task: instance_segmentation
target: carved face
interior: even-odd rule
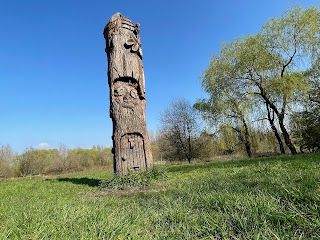
[[[125,108],[129,108],[133,109],[135,107],[137,103],[139,98],[136,87],[128,83],[124,82],[116,82],[114,86],[114,95],[116,102],[120,104],[121,106]]]

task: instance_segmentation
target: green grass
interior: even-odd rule
[[[309,155],[287,156],[268,158],[173,165],[167,166],[168,176],[166,180],[154,183],[154,188],[130,191],[102,191],[98,189],[99,181],[105,179],[112,179],[112,173],[107,171],[72,174],[57,177],[45,178],[19,179],[0,181],[0,239],[194,239],[320,239],[320,155],[310,154]]]

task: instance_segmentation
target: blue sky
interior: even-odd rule
[[[282,12],[298,3],[303,6],[320,5],[320,0],[291,1],[283,0],[259,1],[255,0],[226,0],[222,1],[204,0],[195,1],[185,0],[172,1],[164,0],[96,0],[92,1],[78,0],[28,0],[0,0],[0,24],[1,28],[0,49],[0,81],[1,85],[0,104],[0,144],[10,144],[15,152],[21,152],[29,147],[50,148],[64,144],[71,148],[77,147],[90,148],[95,145],[111,146],[112,124],[109,114],[109,91],[107,81],[107,59],[104,51],[105,43],[102,32],[105,25],[116,11],[141,24],[141,38],[146,81],[147,111],[147,127],[154,132],[158,129],[160,115],[173,99],[182,97],[194,102],[197,98],[205,96],[201,88],[199,77],[204,69],[208,66],[211,56],[218,53],[222,42],[227,42],[237,37],[256,33],[269,18],[281,16]]]

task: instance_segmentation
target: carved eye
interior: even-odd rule
[[[132,89],[130,93],[130,94],[132,98],[137,98],[138,96],[136,89]]]
[[[138,44],[134,44],[132,47],[132,51],[135,52],[139,50],[139,45]]]
[[[126,40],[126,44],[129,46],[131,46],[135,44],[135,43],[134,39],[130,38]]]
[[[117,89],[115,89],[114,94],[116,96],[122,96],[123,95],[125,90],[123,89],[125,88],[120,87]]]

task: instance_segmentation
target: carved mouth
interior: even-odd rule
[[[132,102],[123,102],[122,107],[127,108],[133,109],[135,106]]]

